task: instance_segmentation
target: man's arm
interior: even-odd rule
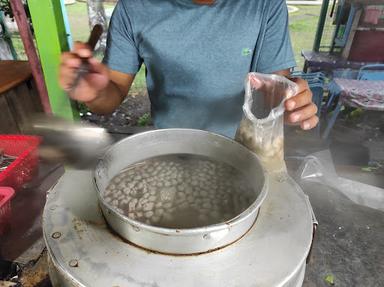
[[[122,102],[128,93],[133,81],[134,81],[135,75],[122,73],[117,71],[109,70],[109,83],[106,88],[98,92],[94,100],[85,102],[85,103],[92,112],[99,114],[108,114],[113,112]]]
[[[93,112],[100,114],[105,114],[112,113],[123,101],[129,90],[135,77],[135,74],[128,74],[112,70],[92,57],[92,53],[86,45],[82,43],[76,43],[73,51],[62,54],[62,63],[60,69],[59,81],[63,89],[67,91],[72,99],[85,103]],[[82,79],[80,81],[76,87],[72,87],[76,74],[81,64],[80,58],[89,58],[90,68],[91,72]]]
[[[298,93],[296,95],[285,102],[285,106],[286,110],[285,119],[286,123],[293,124],[300,124],[302,129],[307,130],[314,128],[318,124],[319,120],[316,115],[317,111],[317,107],[312,101],[312,93],[306,81],[300,78],[290,78],[290,72],[289,68],[284,70],[277,71],[272,74],[284,76],[295,82],[298,85],[299,89]]]

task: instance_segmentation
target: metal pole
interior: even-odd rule
[[[318,52],[320,48],[321,41],[324,29],[326,19],[327,15],[328,8],[330,0],[323,0],[321,11],[318,24],[317,30],[314,42],[313,51]],[[337,0],[333,0],[335,1]]]
[[[10,2],[13,13],[18,26],[20,35],[25,49],[36,85],[44,111],[45,113],[50,114],[52,113],[47,88],[45,83],[41,65],[35,48],[32,35],[27,17],[25,12],[24,7],[22,0],[11,0]]]
[[[331,46],[330,51],[331,55],[333,53],[338,41],[338,35],[340,30],[343,12],[345,4],[345,0],[339,0],[338,5],[336,8],[336,18],[335,23],[336,21],[336,27],[333,34],[331,42]]]
[[[67,36],[68,44],[70,49],[74,48],[73,47],[73,40],[70,27],[68,16],[64,1],[66,0],[61,0],[61,9],[62,11],[64,24]]]

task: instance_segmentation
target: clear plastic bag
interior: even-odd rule
[[[340,192],[352,201],[357,204],[384,211],[384,189],[342,177],[337,174],[332,158],[332,156],[329,150],[324,150],[312,154],[305,157],[297,172],[297,176],[298,182],[313,182],[322,184]]]
[[[243,108],[244,115],[236,134],[236,140],[257,154],[264,163],[273,161],[283,162],[284,158],[284,110],[284,102],[297,93],[298,89],[296,84],[283,77],[276,75],[269,75],[257,73],[249,73],[245,83],[245,98]]]

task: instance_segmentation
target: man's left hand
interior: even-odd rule
[[[286,111],[285,118],[286,123],[291,124],[300,124],[302,129],[307,130],[314,128],[318,124],[319,120],[316,114],[318,109],[316,105],[312,101],[312,93],[308,85],[307,81],[300,78],[295,78],[290,80],[294,81],[299,87],[297,94],[285,102]]]

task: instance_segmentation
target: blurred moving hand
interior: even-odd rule
[[[84,43],[76,43],[73,51],[62,53],[61,64],[59,72],[59,83],[62,88],[69,93],[70,98],[77,101],[85,103],[93,112],[100,114],[105,114],[112,113],[123,101],[129,90],[135,77],[135,74],[127,74],[109,69],[107,66],[101,63],[92,56],[92,52],[89,46]],[[90,72],[82,77],[76,86],[73,87],[77,74],[83,59],[87,59],[90,66]]]
[[[69,92],[69,96],[73,99],[85,103],[90,102],[96,99],[98,95],[98,92],[106,88],[110,80],[109,75],[108,68],[92,56],[92,52],[86,43],[75,43],[74,50],[70,52],[66,52],[62,54],[60,71],[59,76],[59,82],[61,86],[65,91]],[[77,86],[73,87],[76,76],[82,62],[82,59],[88,59],[90,66],[90,73],[81,78]]]

